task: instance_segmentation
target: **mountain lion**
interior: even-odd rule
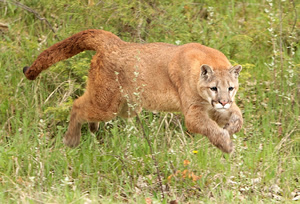
[[[195,43],[191,43],[178,46],[165,43],[150,43],[142,44],[125,42],[112,33],[106,31],[90,29],[76,34],[54,45],[42,52],[30,67],[24,67],[23,72],[28,79],[33,80],[38,76],[40,72],[46,69],[56,62],[69,58],[85,50],[95,50],[96,52],[91,61],[91,67],[89,71],[87,85],[85,93],[75,101],[72,108],[69,126],[64,139],[65,144],[72,147],[77,146],[80,141],[82,123],[89,122],[90,130],[94,132],[98,129],[98,121],[110,121],[117,116],[130,117],[140,112],[142,108],[155,111],[171,111],[182,112],[185,117],[185,124],[189,131],[206,136],[213,144],[224,152],[229,153],[233,151],[233,146],[230,136],[241,129],[243,121],[241,112],[234,101],[234,97],[238,89],[238,77],[242,68],[240,65],[232,66],[226,57],[220,51]]]

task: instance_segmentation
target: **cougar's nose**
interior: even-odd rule
[[[223,105],[224,106],[229,102],[226,100],[219,100],[219,103]]]

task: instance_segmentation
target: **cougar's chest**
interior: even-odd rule
[[[220,127],[224,127],[227,124],[231,114],[229,110],[226,110],[222,112],[217,111],[213,109],[212,109],[208,111],[209,117],[213,120],[217,122],[217,123]]]

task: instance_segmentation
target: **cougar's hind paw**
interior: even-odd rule
[[[73,148],[78,146],[80,142],[80,137],[73,137],[68,134],[67,133],[63,139],[63,143],[67,146]]]

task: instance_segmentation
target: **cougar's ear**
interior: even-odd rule
[[[200,69],[200,78],[207,79],[209,79],[214,73],[212,67],[208,66],[210,65],[203,64]]]
[[[236,78],[238,78],[239,74],[242,69],[242,66],[241,65],[237,65],[235,66],[231,68],[230,67],[229,73],[230,73]]]

